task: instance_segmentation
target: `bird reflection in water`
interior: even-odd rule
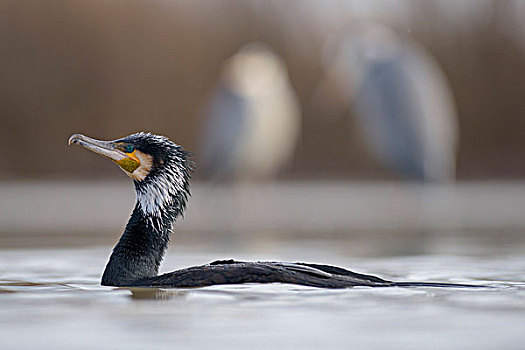
[[[131,299],[140,300],[158,300],[181,299],[185,299],[188,295],[189,291],[185,290],[180,290],[174,289],[170,290],[158,288],[147,288],[135,287],[133,288],[117,288],[119,289],[128,290],[132,293],[130,295]]]

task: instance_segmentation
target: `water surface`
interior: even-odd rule
[[[356,240],[304,241],[291,240],[273,245],[270,241],[256,247],[238,249],[227,244],[211,248],[198,244],[174,245],[163,265],[163,271],[211,261],[218,258],[299,260],[330,263],[395,280],[456,282],[488,285],[494,288],[358,288],[339,290],[328,290],[283,284],[218,286],[197,289],[131,290],[99,286],[99,279],[111,247],[64,249],[30,249],[0,250],[0,337],[3,349],[34,348],[52,349],[69,347],[78,349],[111,348],[211,348],[221,349],[244,348],[295,348],[308,349],[331,348],[432,348],[477,349],[492,348],[519,349],[525,340],[525,255],[492,253],[489,248],[465,246],[462,254],[444,251],[430,254],[408,255],[385,255],[358,259],[347,254]]]

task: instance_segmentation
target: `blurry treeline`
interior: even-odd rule
[[[339,177],[344,178],[385,177],[384,173],[369,157],[357,132],[347,127],[349,111],[324,105],[322,109],[310,103],[316,85],[322,77],[322,45],[330,35],[357,20],[379,21],[416,40],[434,55],[448,76],[458,108],[460,129],[458,168],[458,178],[516,178],[525,176],[525,23],[525,2],[504,0],[484,1],[267,1],[67,0],[1,0],[0,5],[0,144],[2,155],[0,176],[5,179],[63,177],[67,175],[96,176],[112,171],[113,164],[66,148],[68,136],[76,132],[103,139],[113,139],[141,130],[165,134],[190,150],[196,150],[203,121],[202,108],[219,78],[222,63],[245,43],[252,41],[264,41],[281,56],[288,66],[291,82],[299,98],[303,114],[302,134],[293,162],[281,176],[286,177]]]

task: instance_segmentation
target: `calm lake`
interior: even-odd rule
[[[163,266],[164,271],[227,257],[258,260],[264,258],[326,262],[348,267],[360,272],[375,274],[388,279],[418,281],[445,281],[488,285],[495,288],[357,288],[341,290],[328,290],[279,284],[223,286],[186,290],[128,290],[99,286],[99,278],[111,248],[5,250],[0,252],[0,337],[3,349],[36,348],[44,349],[67,348],[83,349],[104,348],[212,348],[220,349],[243,348],[388,348],[520,349],[525,341],[525,259],[523,255],[467,254],[435,255],[397,256],[353,259],[341,253],[348,242],[326,242],[279,242],[278,254],[268,248],[256,249],[261,254],[248,254],[225,248],[226,253],[220,254],[217,250],[203,251],[196,246],[176,246],[170,250]]]
[[[319,192],[316,199],[326,205],[312,204],[300,199],[293,208],[301,208],[311,230],[289,230],[301,213],[280,214],[281,208],[272,214],[270,203],[280,203],[278,198],[259,199],[249,196],[254,202],[252,208],[265,207],[273,226],[257,221],[255,213],[245,213],[240,222],[199,221],[199,213],[210,213],[214,207],[199,205],[203,200],[202,189],[196,188],[196,207],[190,208],[186,223],[178,225],[161,271],[165,272],[218,259],[305,261],[331,264],[397,281],[433,281],[486,285],[492,288],[356,288],[340,290],[328,290],[279,284],[218,286],[197,289],[131,290],[99,286],[99,280],[107,259],[131,208],[132,194],[126,185],[115,195],[106,187],[98,197],[95,190],[75,187],[67,195],[64,188],[0,188],[3,210],[0,257],[0,349],[36,348],[113,349],[175,348],[254,349],[394,348],[411,349],[522,349],[525,339],[525,233],[521,226],[521,191],[508,190],[508,197],[492,197],[494,214],[481,215],[486,208],[480,199],[467,200],[471,193],[439,205],[433,200],[431,213],[442,213],[439,221],[433,214],[404,229],[372,229],[370,223],[382,222],[386,226],[394,226],[403,213],[395,204],[404,201],[385,197],[382,191],[371,196],[358,196],[360,189],[350,190],[354,202],[344,202],[342,190],[328,188],[325,200]],[[313,205],[320,211],[334,203],[354,210],[347,220],[360,226],[344,228],[345,213],[329,210],[318,218],[308,214]],[[61,202],[76,194],[87,193],[82,202],[101,203],[101,207],[79,207],[79,201]],[[362,203],[382,209],[384,213],[368,212]],[[77,232],[66,232],[76,224],[86,226]],[[11,219],[16,216],[34,219],[34,223]],[[456,211],[464,207],[473,209],[460,216]],[[430,230],[433,220],[442,224],[439,229]],[[43,205],[45,196],[56,199],[47,206]],[[286,198],[303,192],[291,188]],[[62,225],[57,233],[52,230],[53,223]],[[496,228],[505,222],[512,223],[506,228]],[[242,226],[255,228],[246,233]],[[89,222],[90,215],[101,220]],[[60,217],[68,209],[70,216]],[[124,203],[123,209],[113,204]],[[471,220],[459,222],[458,217]]]

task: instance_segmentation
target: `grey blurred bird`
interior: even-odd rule
[[[359,25],[332,40],[326,45],[325,76],[314,95],[316,99],[326,98],[328,87],[334,87],[344,103],[350,103],[371,153],[385,166],[404,178],[426,182],[448,182],[455,179],[456,152],[458,128],[455,104],[446,78],[438,64],[423,48],[407,38],[402,38],[386,27],[376,24],[367,23]]]
[[[295,94],[289,81],[287,69],[283,61],[267,46],[259,43],[252,43],[245,46],[224,63],[220,82],[215,89],[207,107],[201,145],[198,155],[199,172],[211,179],[219,181],[249,179],[266,179],[274,177],[280,169],[291,162],[300,133],[301,123],[300,108]]]

